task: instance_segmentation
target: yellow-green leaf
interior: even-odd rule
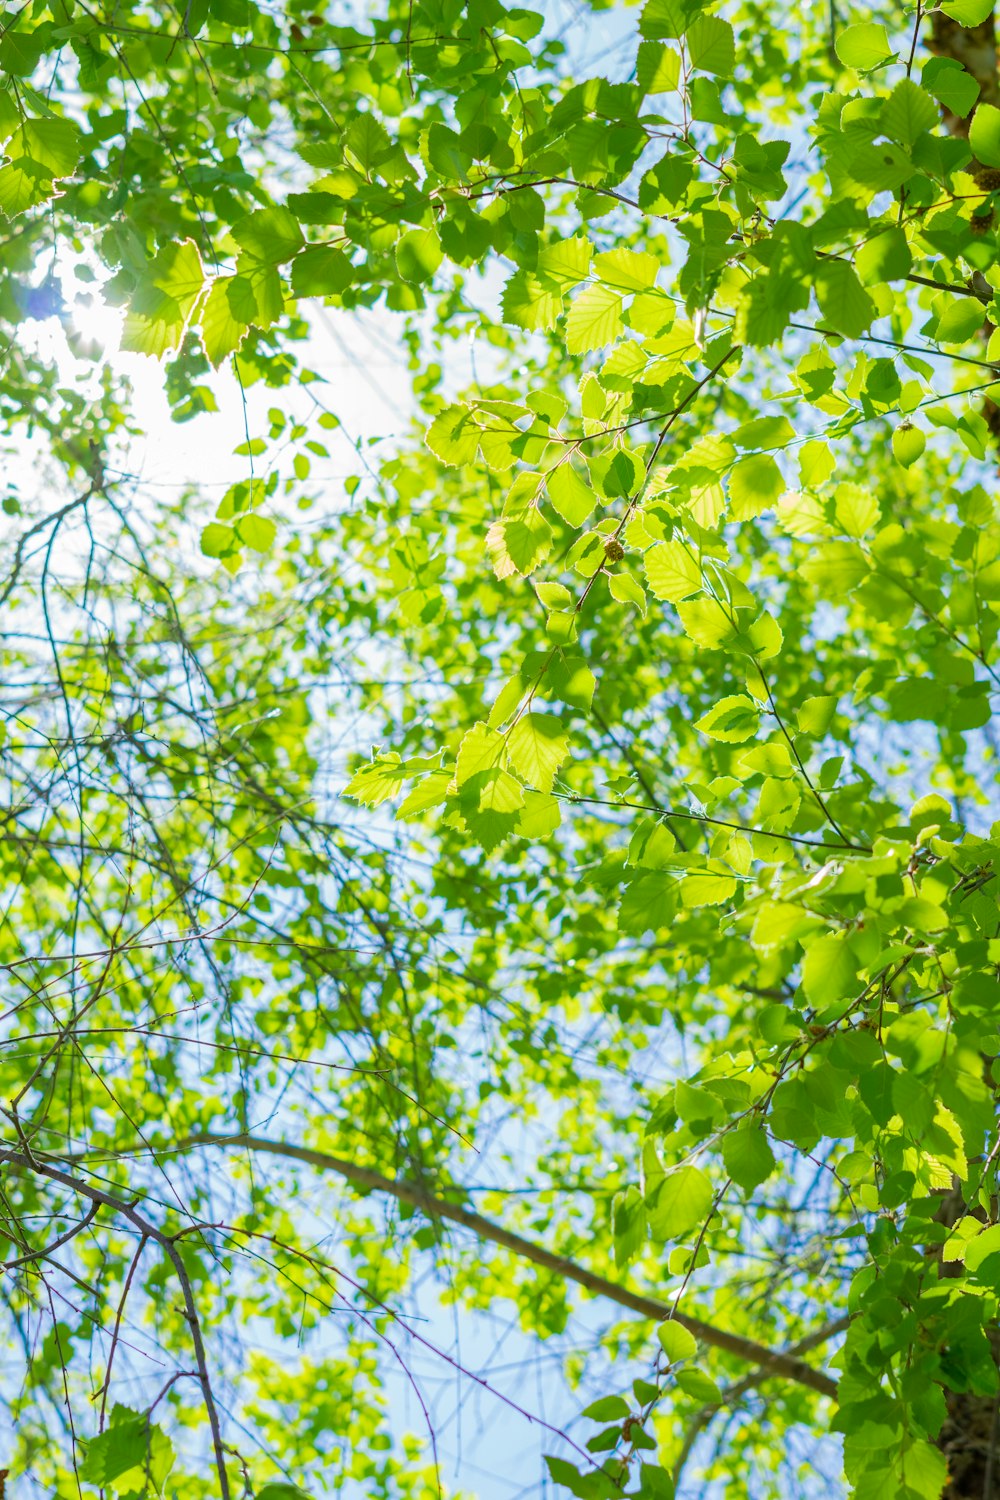
[[[534,711],[525,714],[515,723],[507,738],[507,748],[511,765],[530,785],[545,793],[550,791],[559,766],[565,758],[568,750],[568,737],[562,720],[555,714]]]

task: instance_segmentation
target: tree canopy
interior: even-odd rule
[[[592,1500],[839,1495],[888,1500],[1000,1496],[1000,1076],[1000,804],[992,704],[1000,689],[1000,72],[989,0],[901,8],[694,0],[508,8],[498,0],[178,0],[169,6],[28,0],[0,17],[2,541],[0,1241],[5,1293],[1,1495],[120,1500],[499,1497],[505,1476],[443,1475],[416,1352],[483,1399],[493,1466],[530,1424],[542,1441],[529,1492]],[[118,319],[121,349],[158,369],[174,423],[213,423],[223,381],[235,378],[246,418],[233,485],[160,490],[131,466],[143,428],[124,364],[92,332]],[[382,330],[411,394],[391,441],[351,432],[345,388],[314,365],[319,331]],[[526,1347],[550,1347],[578,1415],[565,1425],[438,1333],[503,1307]]]

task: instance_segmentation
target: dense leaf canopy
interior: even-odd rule
[[[488,0],[192,0],[167,6],[28,0],[0,19],[0,305],[5,486],[2,544],[0,1251],[5,1269],[3,1414],[12,1497],[414,1497],[510,1493],[480,1470],[541,1433],[527,1494],[925,1499],[1000,1495],[1000,1148],[993,1069],[1000,1022],[1000,831],[993,699],[999,694],[1000,76],[989,0],[944,0],[938,9],[687,0],[536,10]],[[235,483],[158,489],[131,462],[144,434],[124,355],[159,371],[172,419],[210,434],[228,380],[244,412]],[[314,357],[324,329],[356,350],[359,327],[388,340],[410,396],[389,442],[350,430],[358,402]],[[571,1392],[568,1424],[449,1340],[452,1314],[473,1331],[500,1308],[518,1322],[518,1349],[554,1348],[547,1389]],[[422,1372],[437,1362],[486,1415],[486,1463],[445,1476]],[[93,336],[117,322],[122,358]]]

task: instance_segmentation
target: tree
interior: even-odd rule
[[[566,1375],[586,1409],[568,1433],[546,1427],[543,1484],[588,1499],[815,1494],[830,1461],[829,1491],[871,1500],[987,1497],[999,1490],[1000,1137],[996,1107],[1000,964],[997,696],[1000,89],[992,8],[980,0],[861,12],[674,0],[560,18],[492,0],[391,0],[346,22],[319,1],[192,0],[171,8],[27,0],[0,32],[7,524],[0,570],[5,622],[0,1224],[6,1277],[7,1467],[14,1496],[415,1496],[439,1493],[433,1431],[404,1433],[391,1398],[415,1348],[454,1361],[412,1316],[426,1279],[466,1317],[511,1302],[527,1338],[558,1340],[586,1314],[587,1357],[567,1352]],[[137,419],[127,381],[82,332],[85,303],[122,311],[122,348],[158,362],[176,422],[213,413],[222,370],[273,403],[238,451],[246,473],[219,501],[196,485],[168,498],[128,472]],[[417,412],[410,435],[378,447],[344,432],[335,388],[311,367],[315,318],[388,318]],[[540,1416],[508,1396],[502,1424]],[[355,472],[331,484],[330,452]],[[458,1361],[469,1389],[492,1380]]]

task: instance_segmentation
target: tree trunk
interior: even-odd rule
[[[965,1392],[948,1393],[948,1415],[938,1440],[948,1462],[948,1481],[944,1500],[1000,1500],[1000,1396],[983,1396]],[[965,28],[939,10],[931,13],[931,30],[925,41],[931,53],[958,61],[979,85],[979,101],[1000,107],[1000,85],[995,17],[993,13],[977,27]],[[968,1212],[957,1183],[942,1203],[937,1219],[949,1227]],[[961,118],[942,105],[943,122],[951,134],[968,138],[973,112]],[[987,397],[982,412],[992,433],[1000,442],[1000,408]],[[994,1328],[988,1331],[995,1362],[1000,1370],[1000,1329]],[[985,189],[1000,187],[991,174],[981,170],[976,174]],[[987,340],[993,331],[993,325],[987,322],[982,333]],[[988,1076],[992,1060],[983,1058]]]
[[[993,14],[976,27],[964,28],[943,12],[935,11],[931,15],[931,31],[926,40],[928,49],[938,56],[958,61],[979,85],[979,102],[1000,106],[1000,77],[998,66],[995,18]],[[965,117],[958,116],[942,104],[942,119],[947,129],[954,135],[967,138],[975,108]],[[982,414],[995,440],[1000,444],[1000,407],[987,395],[983,402]],[[991,169],[981,169],[977,174],[975,162],[972,169],[983,187],[1000,187],[994,180],[997,174]],[[995,329],[992,323],[984,320],[983,339],[987,342]]]
[[[1000,1500],[1000,1394],[981,1395],[970,1392],[946,1391],[947,1417],[937,1441],[948,1462],[948,1484],[942,1500]],[[946,1194],[934,1219],[950,1229],[963,1217],[971,1216],[987,1221],[987,1215],[978,1207],[970,1208],[964,1200],[961,1183],[954,1178],[951,1191]],[[994,1361],[1000,1372],[1000,1327],[987,1330]],[[941,1267],[940,1274],[947,1278],[958,1274],[958,1265],[941,1261],[942,1246],[937,1245],[933,1252]]]
[[[948,1406],[948,1417],[938,1441],[948,1461],[949,1482],[944,1494],[944,1500],[988,1500],[1000,1492],[1000,1456],[997,1451],[1000,1434],[1000,1402],[998,1398],[952,1393]],[[995,1356],[1000,1363],[1000,1340],[995,1334],[991,1339]]]

